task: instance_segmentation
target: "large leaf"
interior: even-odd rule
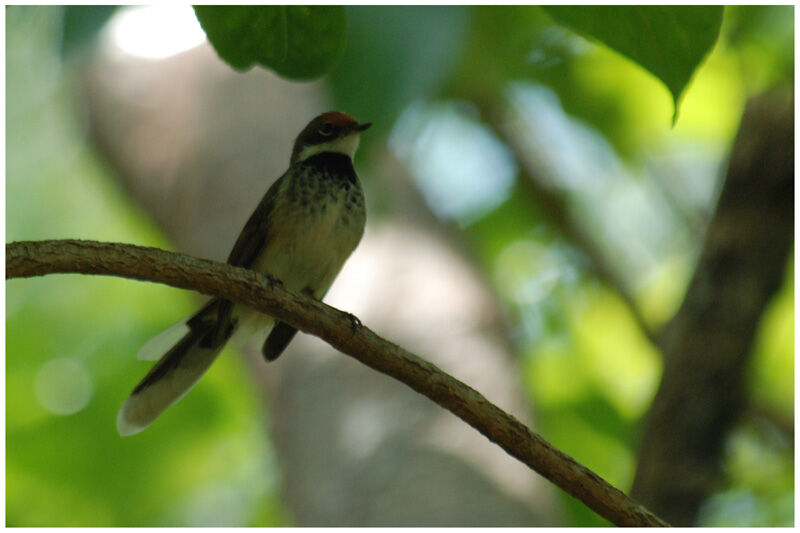
[[[433,94],[449,71],[462,45],[468,20],[468,10],[462,6],[360,6],[347,7],[348,29],[348,47],[340,64],[331,71],[329,78],[336,105],[362,120],[375,122],[375,128],[361,140],[367,143],[380,137],[380,128],[389,128],[397,115],[413,100],[424,100]]]
[[[340,6],[194,6],[195,13],[209,40],[221,58],[237,70],[245,70],[257,64],[270,68],[283,77],[295,79],[311,79],[321,76],[331,69],[340,58],[344,50],[346,21],[344,8]]]
[[[557,21],[586,36],[596,39],[636,62],[662,80],[672,94],[676,107],[682,93],[696,69],[712,48],[718,37],[723,13],[723,6],[630,6],[548,6],[543,8]]]

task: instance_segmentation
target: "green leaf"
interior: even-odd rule
[[[61,39],[62,43],[61,50],[62,56],[67,56],[72,52],[82,48],[93,41],[105,24],[120,6],[106,5],[66,5],[63,9]]]
[[[346,19],[343,6],[194,6],[195,13],[209,40],[221,58],[237,70],[246,70],[257,64],[270,68],[283,77],[301,80],[313,79],[323,75],[335,65],[344,52]]]
[[[660,79],[672,93],[677,113],[678,102],[682,93],[698,66],[712,48],[718,37],[723,13],[723,6],[546,6],[545,10],[558,22],[586,36],[597,40],[636,62]]]
[[[348,33],[349,45],[341,61],[330,73],[329,79],[336,105],[362,120],[374,122],[375,126],[362,140],[362,146],[367,147],[370,142],[379,138],[381,128],[389,128],[399,113],[412,101],[425,99],[434,94],[449,71],[463,41],[468,19],[468,10],[462,6],[361,6],[347,7]]]

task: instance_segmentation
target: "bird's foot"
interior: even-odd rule
[[[276,285],[282,287],[284,286],[283,281],[279,279],[268,273],[265,273],[264,276],[268,281],[271,285]]]
[[[358,330],[359,328],[363,327],[363,325],[359,318],[352,314],[347,312],[345,312],[346,315],[350,323],[351,330],[354,332]]]

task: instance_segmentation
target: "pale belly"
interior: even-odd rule
[[[341,202],[328,202],[323,210],[312,211],[299,209],[276,210],[273,216],[282,221],[279,227],[270,234],[269,243],[265,250],[254,262],[251,268],[259,272],[268,273],[282,282],[285,288],[321,299],[330,287],[346,260],[358,244],[364,229],[364,213],[345,210],[344,194]],[[237,323],[237,343],[251,341],[259,345],[263,343],[273,323],[273,319],[244,306],[236,305],[232,314]]]

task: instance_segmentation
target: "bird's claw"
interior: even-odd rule
[[[266,277],[270,284],[276,285],[282,287],[284,286],[283,281],[279,279],[268,273],[267,273],[263,275]]]
[[[354,332],[358,329],[363,326],[363,325],[359,318],[352,314],[346,312],[345,314],[350,322],[350,326],[352,331]]]

